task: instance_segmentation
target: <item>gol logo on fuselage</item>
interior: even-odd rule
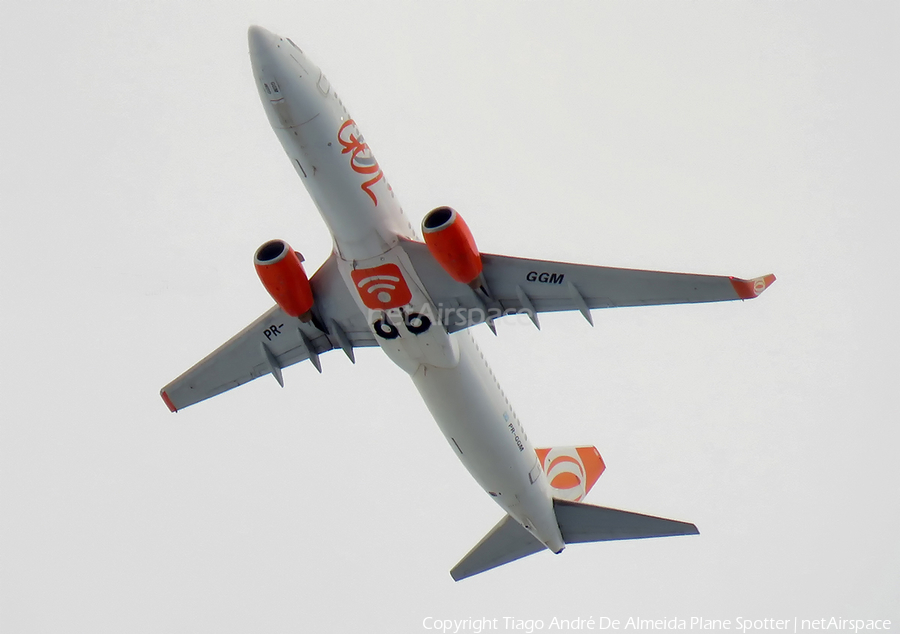
[[[376,183],[383,178],[383,174],[374,156],[355,123],[353,119],[348,119],[339,129],[337,139],[342,147],[341,154],[350,154],[350,165],[355,172],[372,178],[361,184],[361,188],[371,199],[377,207],[378,201],[371,188]]]
[[[412,299],[411,292],[398,266],[392,262],[375,267],[366,269],[358,269],[351,271],[351,277],[363,302],[366,307],[373,310],[384,310],[398,307],[409,303]]]

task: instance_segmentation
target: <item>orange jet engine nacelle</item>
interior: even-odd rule
[[[471,232],[464,220],[454,209],[444,206],[430,211],[423,220],[422,225],[424,239],[432,255],[449,275],[459,282],[471,285],[478,280],[482,272],[481,256]]]
[[[257,273],[264,287],[282,310],[291,317],[298,317],[303,321],[309,321],[312,316],[311,311],[314,301],[311,285],[302,265],[303,257],[294,251],[291,246],[282,240],[272,240],[262,245],[256,252],[254,262]]]

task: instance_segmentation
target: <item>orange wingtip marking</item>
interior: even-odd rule
[[[729,278],[733,287],[739,298],[743,300],[752,299],[758,296],[776,280],[775,274],[771,274],[749,280],[732,277]]]
[[[177,412],[177,409],[172,402],[166,392],[162,391],[160,394],[164,402],[170,411],[174,413]]]

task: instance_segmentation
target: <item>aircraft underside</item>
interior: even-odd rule
[[[594,446],[535,448],[468,329],[483,323],[496,332],[496,322],[513,315],[528,319],[539,329],[541,312],[577,311],[592,324],[592,309],[753,299],[776,279],[771,275],[750,279],[605,267],[481,253],[465,220],[451,207],[438,207],[424,216],[420,241],[363,136],[325,76],[294,43],[258,27],[250,27],[249,40],[254,79],[266,113],[280,143],[334,237],[335,252],[308,278],[300,255],[282,240],[269,241],[257,250],[254,267],[276,304],[236,335],[161,390],[161,397],[173,412],[270,373],[283,387],[283,368],[308,360],[321,373],[321,355],[338,348],[354,363],[354,348],[377,346],[411,378],[458,459],[506,515],[450,573],[456,581],[547,548],[558,554],[569,543],[697,534],[693,524],[582,503],[606,466]]]

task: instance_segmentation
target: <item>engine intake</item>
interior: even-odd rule
[[[463,219],[454,209],[445,206],[434,209],[425,216],[422,223],[422,228],[425,242],[433,256],[447,273],[456,281],[471,285],[478,280],[482,272],[482,261],[472,233]]]
[[[254,259],[254,264],[258,275],[264,287],[282,310],[290,316],[299,318],[303,321],[309,321],[312,317],[311,311],[314,301],[311,285],[302,265],[303,256],[295,252],[289,244],[282,240],[270,240],[257,249]]]

